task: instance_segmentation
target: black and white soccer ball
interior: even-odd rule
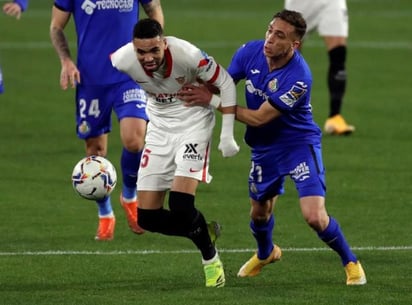
[[[72,185],[76,192],[82,197],[89,200],[101,200],[110,195],[116,186],[117,180],[117,175],[116,170],[112,163],[106,158],[99,156],[91,156],[81,159],[75,166],[72,173]]]

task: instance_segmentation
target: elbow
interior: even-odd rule
[[[262,127],[265,123],[260,120],[253,118],[241,118],[238,116],[236,116],[236,120],[237,120],[249,126],[254,127]]]
[[[271,119],[272,118],[268,115],[264,115],[261,111],[249,109],[239,106],[237,106],[236,111],[236,120],[237,120],[249,126],[254,127],[261,127],[268,123]]]
[[[263,126],[264,124],[265,126],[265,123],[261,121],[252,121],[251,124],[248,125],[252,127],[256,127],[258,128]]]

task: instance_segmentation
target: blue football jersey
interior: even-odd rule
[[[81,81],[83,85],[106,85],[128,80],[129,77],[113,68],[110,59],[110,54],[123,45],[131,41],[133,36],[133,28],[138,20],[139,12],[139,2],[143,4],[151,2],[151,0],[118,0],[114,1],[102,0],[55,0],[55,6],[64,11],[72,13],[77,34],[77,62],[78,68],[81,74]]]
[[[268,100],[272,106],[279,110],[282,115],[261,127],[246,126],[245,141],[249,146],[256,149],[278,148],[288,145],[305,144],[318,144],[321,140],[321,130],[313,119],[310,102],[312,82],[311,70],[300,53],[296,51],[292,59],[283,67],[270,72],[263,50],[264,46],[264,40],[248,42],[237,50],[227,70],[235,81],[245,80],[245,92],[246,104],[249,109],[258,109],[264,101]]]

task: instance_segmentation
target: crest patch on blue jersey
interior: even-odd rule
[[[293,107],[296,102],[305,94],[307,90],[307,86],[305,83],[301,82],[296,82],[289,91],[284,94],[280,96],[280,100],[290,107]]]
[[[268,89],[272,92],[276,92],[278,89],[278,81],[276,78],[272,80],[268,83]]]

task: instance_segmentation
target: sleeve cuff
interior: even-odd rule
[[[212,94],[212,99],[210,101],[210,105],[214,107],[214,108],[218,108],[220,106],[221,102],[221,101],[220,97],[214,94],[213,96]]]

